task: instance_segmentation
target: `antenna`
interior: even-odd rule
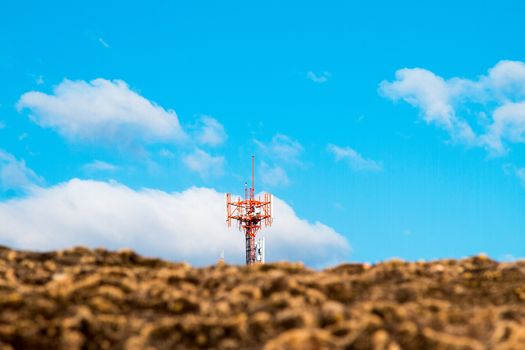
[[[268,193],[264,193],[263,198],[259,196],[256,200],[254,193],[255,173],[255,158],[252,154],[252,181],[251,188],[247,189],[247,182],[245,186],[244,200],[239,197],[234,201],[230,193],[226,194],[226,220],[229,228],[234,219],[238,224],[239,230],[245,234],[246,244],[246,264],[251,265],[257,262],[264,263],[264,238],[256,243],[255,239],[258,232],[263,226],[267,227],[271,226],[273,221],[272,204],[272,196]]]
[[[258,239],[256,243],[256,261],[263,264],[265,263],[265,237],[262,237]]]

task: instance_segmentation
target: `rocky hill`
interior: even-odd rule
[[[482,256],[461,260],[443,260],[431,262],[413,262],[391,261],[371,266],[364,264],[347,264],[322,271],[314,271],[297,264],[283,263],[246,267],[222,265],[201,268],[142,257],[131,251],[110,252],[103,249],[92,250],[81,248],[45,253],[25,252],[0,247],[0,349],[287,349],[463,349],[525,349],[525,262],[499,263]]]

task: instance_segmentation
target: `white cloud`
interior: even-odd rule
[[[223,125],[220,122],[213,118],[208,116],[202,116],[200,121],[199,130],[197,136],[197,141],[201,144],[212,146],[218,146],[224,143],[227,138],[227,135]]]
[[[100,38],[99,36],[98,41],[102,46],[106,48],[110,48],[110,46],[101,36]]]
[[[83,165],[83,169],[88,172],[113,172],[117,170],[118,170],[118,166],[102,161],[98,160],[94,160],[93,162]]]
[[[514,143],[521,143],[525,142],[525,101],[518,103],[507,103],[496,109],[492,115],[493,119],[493,123],[489,126],[488,131],[482,138],[489,149],[498,154],[504,154],[507,150],[503,143],[503,139]]]
[[[286,172],[282,167],[278,166],[271,166],[264,162],[261,162],[260,170],[259,171],[261,182],[265,185],[273,187],[287,186],[290,182]]]
[[[0,150],[0,190],[4,191],[15,190],[13,191],[27,190],[36,184],[44,182],[40,177],[36,175],[34,171],[27,167],[24,160],[17,160],[13,155],[2,150]]]
[[[186,155],[183,159],[183,161],[188,168],[193,171],[198,173],[202,176],[205,177],[209,175],[220,175],[223,173],[224,159],[222,156],[213,156],[204,151],[200,149],[196,149],[193,153]]]
[[[300,143],[283,134],[275,134],[269,142],[265,143],[255,139],[254,142],[258,147],[261,153],[262,159],[266,159],[269,162],[262,161],[260,167],[259,176],[264,184],[272,187],[287,186],[291,184],[285,168],[296,167],[304,167],[301,157],[304,149]]]
[[[470,144],[476,142],[476,136],[468,123],[461,119],[457,118],[453,104],[455,90],[455,83],[446,81],[442,78],[427,70],[418,68],[410,69],[401,69],[396,72],[396,81],[391,83],[384,81],[380,84],[380,89],[381,93],[393,100],[397,100],[401,99],[423,111],[424,120],[428,123],[434,123],[449,132],[453,138],[466,142]]]
[[[454,110],[451,104],[451,95],[448,86],[444,79],[427,70],[418,68],[410,69],[405,68],[397,71],[395,75],[396,80],[391,83],[383,81],[380,86],[380,90],[388,97],[394,100],[402,99],[414,106],[418,107],[424,111],[424,117],[427,122],[435,122],[446,127],[452,127],[452,121],[454,118]]]
[[[420,109],[426,122],[435,124],[448,132],[455,139],[470,145],[484,147],[493,155],[502,155],[507,151],[506,143],[525,143],[525,63],[516,61],[507,61],[503,60],[490,69],[487,75],[480,77],[476,80],[463,79],[456,77],[446,80],[425,69],[417,68],[406,68],[396,71],[396,79],[392,82],[385,81],[381,82],[379,89],[384,96],[393,100],[402,100]],[[469,120],[469,115],[464,111],[480,109],[477,120]]]
[[[255,139],[254,141],[258,146],[263,153],[274,161],[277,160],[287,163],[301,164],[300,157],[303,151],[303,147],[298,141],[294,140],[287,136],[283,134],[276,134],[269,143],[264,143]]]
[[[492,68],[489,71],[488,77],[481,77],[481,84],[493,94],[495,98],[502,100],[512,99],[516,99],[520,100],[525,98],[525,62],[515,61],[502,60]]]
[[[35,82],[38,85],[43,85],[45,82],[42,75],[40,75],[36,77]]]
[[[65,80],[53,89],[53,94],[49,95],[37,91],[33,91],[23,94],[17,104],[18,110],[29,109],[31,113],[31,119],[42,127],[52,128],[71,141],[101,143],[124,148],[145,143],[182,141],[186,138],[175,112],[171,110],[166,110],[131,90],[125,82],[117,80],[96,79],[90,82]]]
[[[341,147],[331,144],[327,145],[327,150],[335,156],[336,161],[346,160],[353,170],[364,171],[380,171],[383,169],[381,164],[375,161],[370,159],[366,159],[356,151],[349,147]]]
[[[328,81],[331,76],[331,73],[326,71],[323,72],[319,74],[316,74],[316,73],[312,71],[308,71],[306,75],[308,79],[316,83],[321,83],[319,84],[325,83]]]
[[[186,261],[198,265],[216,263],[220,254],[223,249],[227,262],[242,263],[244,259],[244,236],[235,229],[227,229],[224,216],[224,194],[205,188],[192,188],[180,193],[170,193],[147,189],[136,191],[120,184],[73,179],[68,182],[46,189],[36,189],[27,197],[0,202],[0,243],[22,249],[49,250],[81,245],[114,249],[129,247],[143,254],[179,261]],[[290,206],[275,197],[274,212],[275,219],[273,227],[263,231],[267,239],[267,257],[269,261],[282,260],[295,261],[300,260],[317,267],[336,263],[348,258],[350,248],[347,240],[331,228],[319,222],[311,223],[298,217]]]

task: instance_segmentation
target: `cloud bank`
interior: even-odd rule
[[[215,263],[223,249],[227,262],[241,264],[244,260],[244,240],[242,234],[235,229],[227,229],[224,214],[224,194],[205,188],[191,188],[183,192],[169,193],[152,189],[135,190],[118,183],[73,179],[67,182],[47,189],[35,188],[26,197],[0,202],[0,243],[19,248],[41,250],[58,249],[78,245],[93,247],[103,246],[110,249],[129,247],[143,254],[179,261],[186,261],[198,265]],[[285,260],[292,261],[303,261],[311,266],[319,267],[334,264],[348,258],[350,248],[346,239],[331,228],[319,222],[311,223],[298,217],[290,206],[275,197],[275,219],[274,226],[264,231],[267,241],[267,261]]]
[[[398,70],[395,75],[396,79],[392,82],[382,81],[379,88],[381,94],[392,100],[402,100],[418,108],[421,112],[423,118],[427,123],[435,125],[447,131],[453,139],[473,146],[484,147],[492,155],[504,155],[508,150],[508,144],[525,142],[525,62],[502,60],[490,69],[487,74],[480,77],[476,80],[472,80],[455,77],[447,80],[426,69],[418,68],[406,68]],[[485,121],[487,114],[489,118]]]
[[[28,109],[32,120],[42,127],[55,129],[58,133],[70,141],[77,142],[81,141],[121,146],[136,143],[172,142],[183,140],[187,137],[180,125],[176,113],[171,110],[166,110],[133,91],[129,87],[125,82],[118,80],[95,79],[90,82],[82,81],[72,81],[67,79],[54,88],[53,93],[49,95],[38,91],[31,91],[22,95],[17,104],[19,110]]]

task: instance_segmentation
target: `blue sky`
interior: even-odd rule
[[[294,258],[319,267],[342,260],[377,261],[395,256],[407,259],[460,257],[484,252],[499,260],[525,257],[525,79],[525,49],[519,40],[525,33],[525,4],[518,1],[445,1],[295,2],[185,1],[175,2],[63,2],[9,1],[0,6],[0,186],[0,243],[22,248],[43,249],[78,244],[132,247],[142,253],[199,263],[211,262],[225,248],[234,261],[243,260],[236,250],[243,237],[237,232],[224,230],[219,213],[206,218],[207,226],[187,227],[170,216],[169,210],[196,218],[208,209],[199,198],[217,201],[209,210],[218,213],[223,192],[240,192],[250,172],[250,154],[257,155],[257,189],[271,192],[282,201],[282,217],[276,210],[274,236],[275,259]],[[207,258],[193,252],[209,237]],[[122,222],[131,214],[137,221],[131,229]],[[109,211],[103,205],[112,194],[117,199]],[[226,249],[219,240],[229,235],[234,239]],[[164,251],[161,241],[177,237]],[[194,210],[186,215],[176,200]],[[157,227],[158,237],[149,237],[149,228]],[[131,239],[120,230],[134,230]]]

